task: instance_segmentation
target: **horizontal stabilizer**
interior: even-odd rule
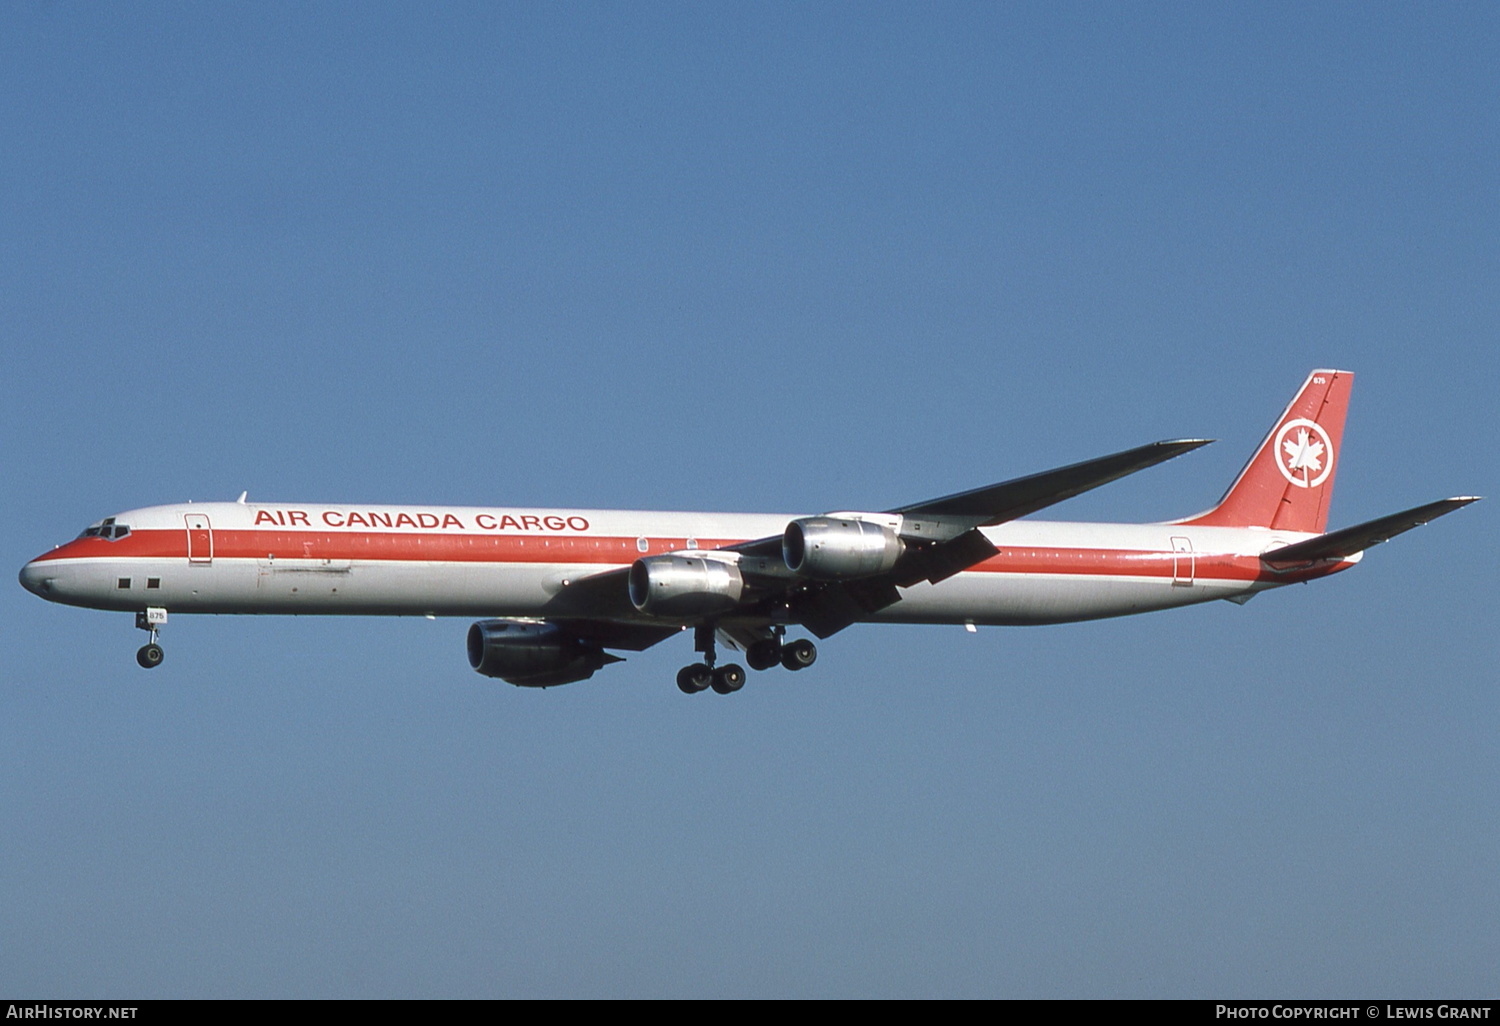
[[[1041,473],[887,511],[908,517],[967,521],[966,527],[991,526],[1019,518],[1208,444],[1211,440],[1188,439],[1162,441]]]
[[[1446,499],[1342,529],[1264,553],[1261,559],[1278,563],[1298,563],[1348,557],[1476,501],[1480,497],[1466,496]]]

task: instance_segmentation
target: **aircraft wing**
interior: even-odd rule
[[[1210,443],[1207,439],[1162,441],[1048,471],[885,511],[902,517],[901,537],[907,549],[887,573],[846,581],[820,581],[769,574],[760,579],[761,597],[742,611],[752,618],[760,608],[771,620],[771,607],[784,602],[795,620],[823,639],[899,600],[901,589],[925,580],[936,584],[994,555],[998,551],[979,529],[1016,519]],[[680,629],[643,624],[627,597],[628,568],[618,568],[568,582],[547,609],[547,618],[607,647],[641,650]],[[760,558],[782,567],[782,535],[776,535],[725,547],[743,557]],[[748,575],[756,575],[753,566],[742,560],[740,567]]]
[[[675,625],[662,626],[604,621],[594,619],[578,620],[562,617],[551,620],[583,640],[589,641],[602,647],[631,651],[642,651],[680,632],[681,628]]]
[[[568,580],[545,608],[545,619],[564,627],[579,638],[606,648],[641,651],[679,632],[680,626],[643,623],[628,599],[628,566]]]
[[[1465,496],[1441,500],[1279,548],[1263,554],[1261,559],[1277,563],[1299,563],[1348,557],[1479,500],[1479,496]]]
[[[904,516],[904,531],[926,536],[933,542],[951,541],[976,527],[997,525],[1032,513],[1211,443],[1207,438],[1162,441],[1033,475],[884,511]],[[779,535],[726,547],[731,551],[760,556],[781,555],[781,539]]]
[[[926,580],[935,584],[995,555],[997,550],[978,528],[1011,521],[1205,445],[1211,440],[1188,439],[1163,441],[1024,477],[885,511],[903,516],[901,535],[908,549],[889,572],[857,580],[838,582],[792,581],[785,595],[795,617],[818,637],[824,638],[899,600],[899,589]],[[778,557],[782,547],[780,535],[729,547],[749,556]]]
[[[1187,439],[1163,441],[1024,477],[890,510],[903,516],[903,537],[931,537],[935,544],[910,550],[895,569],[895,584],[904,588],[924,578],[935,584],[995,554],[996,550],[978,529],[1017,519],[1208,444],[1210,440]]]
[[[890,510],[907,517],[973,521],[972,526],[992,526],[1022,517],[1210,443],[1206,438],[1162,441],[1056,469]]]

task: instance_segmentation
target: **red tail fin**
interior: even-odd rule
[[[1353,378],[1351,371],[1314,370],[1219,504],[1212,510],[1184,522],[1208,526],[1256,526],[1300,532],[1321,532],[1325,531],[1337,464],[1337,459]]]

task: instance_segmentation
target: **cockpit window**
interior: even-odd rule
[[[129,526],[115,523],[115,518],[111,517],[104,520],[85,529],[79,537],[84,538],[96,537],[111,541],[118,540],[127,536],[131,530]]]

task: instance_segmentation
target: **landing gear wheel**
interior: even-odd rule
[[[746,679],[745,669],[736,664],[728,664],[713,671],[711,685],[714,691],[719,694],[729,694],[737,691],[744,686]]]
[[[137,651],[137,662],[142,668],[151,669],[159,665],[164,660],[164,651],[158,643],[158,628],[167,622],[167,610],[159,607],[149,607],[144,610],[136,611],[135,624],[137,628],[148,632],[148,643]]]
[[[684,667],[677,673],[677,684],[680,690],[686,694],[696,694],[706,689],[714,683],[715,676],[712,670],[705,664],[700,663]]]
[[[747,662],[751,670],[760,671],[769,669],[777,665],[781,660],[781,647],[775,639],[767,639],[752,643],[746,652]]]
[[[781,651],[781,663],[786,669],[795,671],[807,668],[815,662],[817,657],[817,649],[813,642],[806,639],[799,639],[784,646]]]

